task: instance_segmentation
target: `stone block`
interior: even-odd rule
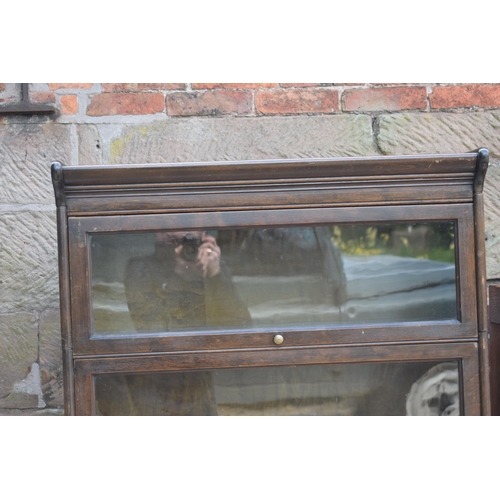
[[[39,311],[58,308],[58,274],[56,218],[55,211],[24,211],[5,213],[0,214],[0,313],[31,311]]]
[[[0,400],[0,408],[5,409],[17,409],[15,408],[23,409],[38,408],[40,403],[40,399],[36,393],[16,390],[18,388],[14,386],[11,392],[7,396]]]
[[[485,211],[487,274],[488,279],[500,279],[500,162],[496,161],[500,158],[500,112],[492,111],[462,114],[448,113],[385,115],[378,118],[379,139],[378,143],[381,150],[386,154],[456,153],[471,151],[481,147],[486,147],[490,150],[491,164],[486,177],[485,188]]]
[[[30,375],[32,365],[38,360],[38,326],[35,316],[29,313],[17,313],[15,314],[0,314],[0,408],[11,408],[38,407],[38,399],[36,395],[14,390],[16,385]]]
[[[257,118],[227,117],[215,119],[174,119],[148,125],[116,126],[114,138],[108,128],[80,128],[81,145],[80,158],[92,160],[102,154],[112,163],[143,163],[197,161],[210,161],[320,157],[359,156],[377,154],[372,133],[370,116],[351,116],[333,115],[324,116],[261,117]],[[99,140],[103,153],[96,153],[95,140]]]
[[[62,356],[60,326],[60,315],[58,310],[50,310],[41,315],[40,324],[39,355],[43,399],[46,404],[51,407],[64,406],[63,392],[62,363]]]
[[[18,417],[23,416],[64,416],[64,408],[59,407],[57,408],[29,409],[0,409],[0,416],[14,416]]]
[[[401,155],[435,153],[462,153],[474,150],[480,147],[488,148],[493,158],[500,158],[500,111],[490,111],[486,112],[456,113],[406,113],[390,115],[381,115],[378,119],[378,144],[381,151],[388,155]]]
[[[70,164],[71,152],[70,126],[52,123],[36,124],[18,124],[0,124],[0,203],[33,204],[54,204],[54,197],[49,165],[54,161],[60,161],[66,164]]]
[[[78,158],[79,165],[100,165],[108,163],[108,158],[103,156],[104,151],[109,152],[109,145],[106,149],[106,141],[102,138],[98,128],[109,128],[109,125],[96,125],[90,124],[88,125],[79,125],[77,131],[78,136],[79,160]],[[119,125],[114,127],[118,132],[121,128]]]
[[[486,254],[487,276],[488,280],[495,279],[500,279],[500,162],[491,163],[486,176],[484,191],[485,219],[486,241]]]

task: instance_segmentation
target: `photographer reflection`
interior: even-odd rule
[[[221,260],[221,251],[214,237],[200,231],[158,232],[154,253],[148,256],[131,258],[127,263],[124,282],[129,311],[137,332],[153,332],[178,331],[194,329],[216,329],[222,327],[251,326],[251,319],[247,308],[237,295],[226,267]],[[103,376],[96,382],[96,397],[98,413],[102,415],[217,415],[217,409],[211,371],[201,372],[180,372]]]
[[[248,310],[237,295],[226,267],[221,260],[221,251],[214,237],[201,231],[157,233],[157,241],[154,253],[150,256],[133,258],[127,264],[124,283],[130,313],[136,330],[140,332],[159,332],[163,331],[196,328],[213,328],[252,325]]]

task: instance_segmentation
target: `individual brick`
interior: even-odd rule
[[[73,115],[78,113],[78,100],[77,95],[67,94],[60,97],[61,114],[68,115]]]
[[[29,98],[32,103],[45,104],[51,104],[55,103],[55,94],[52,92],[30,92]]]
[[[6,87],[5,88],[5,84],[4,83],[0,83],[0,92],[4,92]]]
[[[315,83],[280,83],[281,88],[299,88],[316,87],[320,86],[325,85],[325,84]],[[334,85],[332,84],[327,84],[328,85]]]
[[[480,107],[478,108],[500,107],[500,84],[473,84],[469,85],[441,86],[434,87],[432,92],[429,97],[431,107],[435,109],[457,108]]]
[[[102,83],[102,92],[141,92],[145,91],[174,90],[184,90],[187,84],[181,83]]]
[[[191,86],[193,90],[200,90],[223,89],[250,89],[269,88],[273,88],[278,85],[275,83],[192,83]]]
[[[248,92],[219,90],[217,91],[179,93],[167,94],[166,99],[167,115],[172,116],[211,116],[233,114],[246,114],[252,111],[252,95]]]
[[[143,115],[160,113],[164,111],[164,96],[160,93],[105,93],[101,94],[97,94],[93,96],[87,109],[87,115],[92,116],[131,115]]]
[[[49,83],[48,85],[50,90],[55,91],[53,90],[70,89],[89,89],[95,84],[93,83]]]
[[[338,96],[338,91],[333,89],[325,89],[315,88],[313,89],[266,91],[257,92],[255,98],[255,106],[257,114],[290,114],[313,113],[331,113],[339,111]]]
[[[342,100],[342,106],[344,111],[396,111],[402,110],[425,109],[427,104],[426,99],[426,89],[423,87],[389,87],[385,88],[368,88],[347,90],[343,93]]]

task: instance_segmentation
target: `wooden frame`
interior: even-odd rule
[[[394,341],[395,335],[398,341],[458,339],[473,338],[476,334],[476,298],[473,284],[475,263],[473,256],[467,250],[473,243],[473,223],[471,207],[464,204],[450,206],[408,206],[400,207],[397,214],[387,207],[367,208],[337,208],[293,210],[276,210],[269,214],[259,211],[186,214],[134,216],[124,218],[120,216],[80,217],[71,218],[69,223],[70,251],[78,265],[73,266],[71,274],[72,287],[71,291],[73,315],[72,323],[74,354],[122,354],[142,352],[161,352],[221,348],[249,348],[272,344],[272,337],[283,330],[259,331],[255,328],[244,331],[238,330],[229,336],[216,331],[187,333],[181,336],[167,334],[135,338],[132,346],[124,338],[92,337],[91,299],[90,294],[90,259],[89,234],[112,233],[118,231],[155,231],[180,228],[189,229],[212,227],[214,222],[221,228],[262,224],[267,225],[298,224],[302,223],[319,224],[333,220],[337,223],[356,222],[392,222],[401,220],[408,222],[447,220],[456,221],[458,232],[458,273],[457,280],[459,292],[458,302],[461,306],[461,321],[430,322],[424,330],[421,325],[393,324],[322,329],[314,328],[311,336],[305,331],[286,329],[287,344],[300,345]]]
[[[62,340],[64,359],[65,410],[67,414],[92,414],[92,375],[99,373],[161,371],[184,368],[201,368],[347,362],[459,359],[463,369],[465,414],[489,414],[486,299],[482,187],[488,162],[488,150],[481,149],[477,152],[455,155],[287,160],[179,164],[64,167],[58,163],[51,165],[58,213]],[[457,320],[360,326],[263,329],[259,328],[220,331],[186,332],[181,335],[101,336],[92,333],[89,235],[174,229],[223,228],[344,223],[402,222],[454,221],[456,228],[456,277],[459,312]],[[278,332],[287,338],[284,346],[276,346],[272,339]]]
[[[462,393],[463,393],[462,410],[467,416],[480,415],[479,386],[477,350],[477,343],[465,343],[430,344],[350,346],[326,346],[319,348],[285,347],[278,350],[270,348],[264,349],[177,353],[136,357],[95,358],[79,358],[75,360],[75,376],[79,382],[76,386],[76,412],[81,415],[95,415],[93,376],[100,374],[123,373],[148,373],[190,370],[211,369],[318,364],[381,362],[401,360],[410,361],[437,361],[458,360],[460,364]]]

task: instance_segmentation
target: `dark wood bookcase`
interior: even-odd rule
[[[490,415],[483,197],[483,185],[489,158],[486,148],[465,154],[97,166],[51,166],[57,209],[61,321],[66,415],[122,414],[319,415],[391,415],[395,414]]]

